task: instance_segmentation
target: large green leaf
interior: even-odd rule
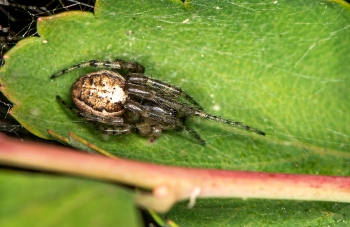
[[[167,1],[139,1],[135,2],[102,0],[97,3],[94,13],[72,12],[41,19],[38,23],[39,37],[32,37],[21,42],[6,55],[6,63],[0,72],[1,91],[15,104],[10,113],[34,134],[49,139],[46,129],[51,129],[62,134],[72,131],[84,138],[119,156],[165,164],[214,168],[339,175],[350,175],[349,163],[350,157],[350,92],[349,62],[350,18],[349,12],[335,4],[321,1],[271,1],[241,2],[193,1],[189,6]],[[105,137],[90,125],[83,123],[55,100],[55,96],[59,95],[69,102],[70,85],[80,76],[95,69],[90,68],[78,70],[50,81],[50,75],[79,62],[92,59],[102,59],[111,60],[116,58],[138,61],[145,66],[147,75],[180,86],[202,104],[208,112],[253,126],[266,132],[268,136],[264,137],[206,121],[194,119],[190,123],[208,142],[206,148],[200,145],[184,132],[167,132],[153,143],[137,135]],[[229,207],[226,202],[216,201],[209,205],[213,213],[222,214],[221,207]],[[249,212],[265,212],[270,215],[276,210],[259,209],[260,202],[246,202],[250,207],[258,207]],[[186,211],[175,208],[171,215],[181,222],[186,215]],[[311,203],[321,208],[310,216],[320,217],[328,203]],[[299,205],[306,209],[310,203],[303,205],[285,202],[290,209],[299,209]],[[295,223],[299,215],[295,214],[290,217]],[[218,222],[226,225],[221,216]],[[268,222],[272,216],[264,215]],[[343,220],[349,219],[346,213]]]
[[[133,194],[123,189],[104,183],[60,176],[49,176],[41,174],[20,174],[8,171],[1,171],[0,174],[0,226],[14,227],[15,226],[36,226],[34,227],[45,226],[128,226],[133,227],[140,226],[140,216],[133,204],[134,198]]]

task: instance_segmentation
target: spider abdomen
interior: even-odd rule
[[[71,94],[73,101],[77,107],[81,110],[90,114],[102,117],[111,117],[120,116],[124,111],[124,104],[128,98],[128,96],[124,90],[125,84],[125,80],[119,73],[105,70],[101,70],[101,71],[90,73],[83,76],[76,80],[72,87]]]

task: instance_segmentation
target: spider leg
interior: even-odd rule
[[[200,104],[195,101],[191,96],[186,93],[180,88],[176,86],[160,81],[161,80],[152,79],[142,74],[136,73],[131,73],[125,76],[128,77],[128,81],[134,84],[145,85],[149,87],[165,93],[174,97],[181,97],[185,99],[195,106],[197,108],[201,110],[203,109],[200,105]]]
[[[127,108],[134,112],[138,113],[147,119],[151,119],[154,122],[161,123],[161,127],[153,126],[151,130],[148,123],[143,124],[143,123],[137,125],[141,135],[145,136],[154,137],[158,137],[161,135],[162,129],[166,129],[171,130],[176,128],[185,130],[187,131],[198,140],[200,144],[205,145],[206,143],[195,130],[193,130],[187,126],[187,124],[180,119],[176,117],[174,113],[168,110],[154,106],[145,106],[140,104],[133,101],[129,101],[125,104],[125,108]]]
[[[143,85],[131,84],[127,84],[126,93],[134,95],[140,97],[140,98],[152,101],[168,109],[173,109],[177,111],[184,112],[191,112],[191,113],[196,110],[198,110],[198,108],[189,106],[187,104],[171,99],[168,97],[160,96],[163,94],[161,93],[155,92],[157,91],[147,89],[147,86]]]
[[[158,124],[176,126],[179,119],[177,119],[175,113],[167,109],[154,106],[141,105],[141,104],[131,100],[129,100],[124,104],[124,108],[128,109],[134,113],[139,114],[144,118]]]
[[[195,108],[186,105],[186,104],[171,100],[161,97],[158,96],[156,92],[152,91],[146,91],[139,86],[141,85],[132,85],[127,88],[127,91],[132,94],[136,95],[142,98],[154,101],[155,102],[168,107],[168,108],[172,108],[178,111],[179,111],[187,116],[196,116],[201,118],[218,122],[226,124],[231,126],[249,131],[265,136],[266,134],[260,130],[250,126],[245,125],[240,122],[236,122],[232,121],[216,116],[208,114],[202,110],[199,110]]]
[[[250,126],[244,125],[244,124],[240,122],[236,122],[232,121],[216,116],[205,113],[207,112],[194,110],[191,114],[192,116],[196,116],[201,118],[210,120],[225,124],[238,128],[248,131],[254,132],[254,133],[265,136],[267,134],[262,131],[258,129],[254,128]]]
[[[156,106],[148,105],[143,105],[137,102],[128,99],[124,106],[126,110],[129,110],[135,114],[139,114],[143,119],[142,121],[135,123],[135,127],[136,126],[141,136],[146,136],[154,139],[161,136],[163,130],[170,130],[178,128],[183,128],[182,125],[181,120],[177,118],[174,113],[167,109]]]
[[[97,60],[91,60],[80,63],[67,68],[60,71],[50,77],[52,79],[57,77],[61,75],[77,69],[89,67],[102,68],[118,69],[125,70],[129,70],[129,72],[138,73],[143,73],[145,70],[144,66],[136,62],[128,62],[123,60],[117,59],[113,61]]]
[[[200,135],[194,130],[188,127],[188,125],[184,123],[183,125],[183,129],[187,131],[198,140],[199,143],[204,146],[206,145],[206,141],[202,139]]]
[[[97,124],[96,126],[98,130],[100,130],[103,134],[114,135],[128,134],[134,132],[136,128],[135,125],[131,124],[125,124],[124,126],[118,127],[108,127],[108,125],[101,124]]]
[[[79,117],[83,118],[84,120],[92,122],[96,122],[103,123],[107,125],[118,126],[124,126],[125,124],[124,119],[120,117],[106,118],[101,117],[94,115],[82,112],[81,112],[76,108],[72,107],[65,102],[60,96],[56,96],[57,100],[60,102],[67,108],[72,112]]]

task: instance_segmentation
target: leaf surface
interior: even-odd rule
[[[65,136],[70,131],[118,156],[157,163],[182,166],[276,172],[349,176],[350,144],[350,93],[349,60],[350,20],[349,12],[334,3],[294,1],[266,1],[240,2],[192,1],[189,6],[176,2],[165,1],[161,2],[147,1],[128,2],[103,0],[97,2],[95,13],[71,12],[40,19],[38,23],[39,37],[33,37],[22,41],[6,55],[6,63],[0,72],[1,91],[15,104],[10,113],[28,129],[36,135],[50,139],[46,129],[51,129]],[[90,125],[77,118],[54,99],[57,94],[70,103],[70,86],[79,76],[97,69],[89,68],[77,70],[50,81],[51,75],[69,66],[91,59],[112,60],[116,58],[139,62],[145,66],[147,75],[179,86],[196,99],[209,113],[256,127],[268,134],[264,137],[205,120],[191,119],[190,126],[198,131],[209,144],[205,147],[201,146],[188,134],[181,132],[167,132],[153,143],[135,134],[124,136],[105,136]],[[339,205],[340,209],[327,209],[335,203],[315,203],[281,202],[290,210],[298,210],[303,206],[305,219],[314,221],[329,211],[338,214],[318,223],[329,223],[343,214],[343,220],[349,220],[348,205]],[[252,208],[245,212],[264,215],[265,222],[277,225],[272,214],[279,209],[279,202],[268,202],[274,208],[261,210],[261,201],[238,202]],[[225,225],[225,217],[231,213],[230,202],[216,200],[200,202],[218,216],[218,223]],[[176,206],[169,216],[185,226],[187,211]],[[192,223],[199,223],[198,219],[205,220],[204,212],[198,208],[198,216],[193,217]],[[300,212],[289,215],[291,223],[299,222]],[[226,225],[243,225],[243,222],[233,220]],[[257,215],[255,224],[263,217]],[[319,209],[308,209],[310,205]],[[190,212],[196,212],[196,207]]]
[[[134,197],[132,193],[126,190],[107,183],[103,183],[61,176],[37,174],[21,174],[9,171],[0,171],[0,192],[1,196],[0,217],[0,226],[31,226],[35,227],[48,226],[124,226],[136,227],[140,225],[140,215],[134,205]]]

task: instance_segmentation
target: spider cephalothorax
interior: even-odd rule
[[[163,130],[185,130],[191,133],[203,146],[206,142],[201,138],[197,132],[189,128],[186,123],[187,118],[195,116],[202,118],[224,123],[236,127],[251,131],[261,135],[265,135],[265,133],[257,129],[241,124],[243,123],[230,121],[219,117],[207,114],[197,102],[180,88],[158,80],[152,79],[144,75],[145,68],[137,62],[128,62],[118,59],[114,61],[105,61],[93,60],[74,65],[55,74],[51,78],[57,77],[60,75],[76,69],[90,66],[102,68],[108,68],[112,70],[102,70],[84,75],[76,80],[72,87],[71,96],[76,108],[71,107],[62,100],[60,101],[77,115],[87,121],[94,123],[96,127],[104,133],[109,134],[126,134],[137,130],[142,136],[146,136],[153,139],[157,137],[161,136]],[[120,74],[121,71],[126,71],[125,75]]]

